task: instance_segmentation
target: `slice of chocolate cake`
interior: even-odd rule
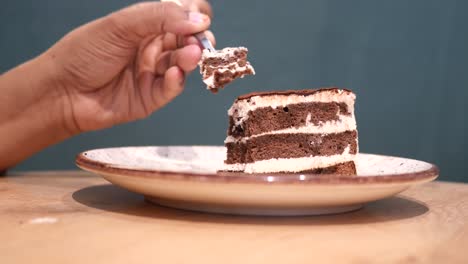
[[[237,99],[229,110],[229,124],[228,135],[225,141],[227,152],[224,170],[251,173],[304,172],[326,174],[356,175],[356,170],[354,160],[358,151],[358,141],[354,111],[355,94],[350,90],[334,88],[325,88],[314,90],[278,91],[253,93],[241,96]]]
[[[248,49],[244,47],[239,47],[237,48],[225,48],[221,50],[211,51],[207,49],[203,50],[202,58],[199,63],[200,69],[204,83],[206,84],[208,89],[215,93],[217,92],[219,88],[225,88],[223,87],[237,78],[242,78],[248,74],[256,74],[253,68],[247,60]]]

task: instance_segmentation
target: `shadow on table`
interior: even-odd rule
[[[133,216],[142,217],[149,221],[155,218],[162,219],[168,219],[181,221],[204,222],[229,224],[270,225],[333,225],[360,224],[384,222],[402,220],[414,218],[422,215],[429,211],[428,207],[421,202],[401,195],[368,204],[360,210],[346,213],[330,215],[312,216],[273,217],[269,216],[241,216],[203,213],[169,208],[163,206],[155,205],[145,201],[142,195],[136,194],[110,184],[106,184],[83,188],[73,193],[72,197],[77,202],[89,207],[110,212]]]

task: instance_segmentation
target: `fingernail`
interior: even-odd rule
[[[195,12],[189,12],[188,17],[191,22],[196,23],[200,23],[204,22],[207,18],[207,16],[201,13]]]

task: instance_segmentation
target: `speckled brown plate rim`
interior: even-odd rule
[[[141,178],[157,178],[167,180],[179,180],[188,181],[186,180],[205,182],[224,182],[273,184],[277,183],[286,184],[331,184],[335,185],[350,184],[388,184],[395,183],[395,184],[431,181],[437,178],[439,174],[439,170],[436,165],[427,163],[431,165],[428,169],[416,172],[408,173],[381,175],[371,175],[351,177],[347,176],[339,176],[294,173],[290,174],[279,173],[269,174],[251,174],[231,172],[221,172],[210,174],[204,174],[181,172],[163,171],[147,169],[135,169],[119,167],[118,165],[96,161],[88,157],[86,153],[94,150],[89,150],[78,154],[75,161],[77,166],[84,170],[96,173],[102,173]]]

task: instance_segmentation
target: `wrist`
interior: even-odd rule
[[[0,76],[0,114],[0,138],[2,138],[2,148],[0,148],[0,169],[4,169],[14,165],[46,147],[59,142],[71,136],[70,132],[66,128],[63,124],[63,95],[57,87],[53,77],[55,73],[47,59],[42,55],[19,66]]]
[[[67,112],[68,96],[60,80],[61,72],[56,65],[55,59],[45,52],[31,61],[31,71],[34,72],[34,83],[38,96],[38,100],[34,103],[34,107],[44,122],[44,128],[48,130],[53,130],[57,140],[62,140],[77,134],[67,125],[69,117]]]
[[[48,114],[51,118],[51,126],[59,130],[64,137],[70,137],[76,135],[80,132],[75,123],[69,95],[64,72],[58,62],[57,58],[51,53],[47,51],[40,56],[36,58],[34,63],[41,67],[41,71],[38,75],[40,79],[41,86],[46,87],[47,91],[50,95],[50,96],[46,98],[43,104],[52,106],[48,110]]]

